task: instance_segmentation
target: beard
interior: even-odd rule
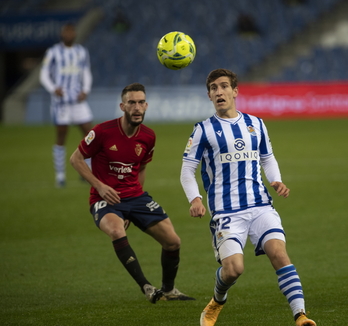
[[[144,119],[145,113],[142,114],[142,116],[141,121],[136,121],[138,122],[132,121],[132,116],[127,112],[125,112],[125,116],[127,123],[128,123],[132,126],[135,127],[141,124],[142,124],[142,123]]]

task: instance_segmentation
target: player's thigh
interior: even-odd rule
[[[73,124],[77,125],[81,125],[92,121],[93,117],[92,112],[87,102],[83,102],[72,105],[71,114],[71,119]]]
[[[151,225],[147,228],[145,232],[151,236],[162,245],[162,247],[166,250],[175,250],[180,248],[180,239],[178,235],[176,233],[173,225],[169,217],[152,225]]]
[[[257,207],[253,208],[255,218],[251,224],[249,232],[250,239],[255,248],[256,255],[263,254],[265,253],[264,250],[265,243],[270,240],[274,239],[282,241],[285,243],[285,237],[284,230],[282,226],[280,217],[276,210],[271,206],[265,206],[263,207]]]
[[[226,241],[232,240],[239,244],[242,249],[244,248],[247,240],[248,234],[249,224],[249,217],[250,213],[246,210],[240,212],[228,214],[216,214],[211,222],[211,231],[213,238],[213,243],[217,250],[219,249],[222,244]]]
[[[99,226],[100,230],[101,230],[109,236],[112,240],[116,240],[125,236],[126,236],[126,234],[124,226],[124,221],[121,217],[114,213],[106,213],[100,221]]]
[[[145,232],[152,226],[168,218],[168,216],[160,205],[156,202],[153,199],[146,191],[141,196],[135,197],[125,201],[131,208],[130,212],[128,215],[129,218],[133,223],[136,226],[141,230]]]
[[[110,205],[105,201],[102,200],[93,204],[90,209],[92,215],[95,223],[98,228],[99,228],[111,238],[115,240],[122,237],[126,235],[124,225],[124,216],[122,212],[123,203],[116,205]]]
[[[213,218],[210,223],[210,229],[212,237],[212,245],[214,252],[215,258],[220,264],[222,260],[228,257],[238,253],[243,254],[243,250],[247,241],[249,224],[250,213],[246,210],[241,212],[226,214],[216,214]]]

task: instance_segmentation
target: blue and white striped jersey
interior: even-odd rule
[[[204,187],[208,197],[208,206],[211,214],[236,212],[251,207],[272,204],[272,199],[262,181],[260,159],[273,155],[272,148],[266,127],[260,118],[237,111],[240,117],[230,121],[219,117],[215,115],[206,120],[196,124],[185,150],[183,160],[189,162],[201,163],[201,173]]]
[[[70,47],[65,46],[63,43],[58,43],[47,50],[42,66],[40,76],[40,81],[47,91],[53,94],[57,88],[62,88],[64,95],[62,99],[53,95],[53,100],[57,101],[62,104],[74,104],[78,102],[77,99],[78,95],[82,92],[87,94],[91,91],[92,77],[90,67],[89,53],[82,45],[76,44]]]

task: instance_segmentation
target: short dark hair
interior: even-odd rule
[[[206,86],[208,91],[210,91],[210,84],[214,81],[220,77],[225,76],[229,78],[230,80],[231,85],[233,89],[237,87],[238,85],[238,80],[237,75],[233,72],[227,69],[220,68],[210,72],[206,80]]]
[[[128,85],[122,90],[121,97],[123,100],[124,95],[128,93],[128,92],[137,91],[141,91],[145,93],[146,95],[145,86],[139,83],[133,83]]]

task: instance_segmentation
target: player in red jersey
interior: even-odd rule
[[[156,137],[154,131],[142,124],[148,105],[144,86],[135,82],[127,86],[122,90],[120,108],[124,112],[123,117],[96,125],[80,143],[70,159],[72,166],[91,184],[90,201],[91,212],[98,227],[111,238],[116,255],[129,273],[138,284],[148,300],[153,303],[160,299],[165,300],[195,300],[180,292],[174,285],[174,281],[177,273],[179,261],[180,239],[176,233],[170,219],[159,204],[155,202],[149,194],[143,190],[146,164],[152,160]],[[161,259],[162,269],[162,289],[157,289],[145,278],[137,258],[127,239],[126,230],[130,222],[131,222],[159,242],[162,247]],[[85,162],[85,158],[92,158],[92,172]]]

